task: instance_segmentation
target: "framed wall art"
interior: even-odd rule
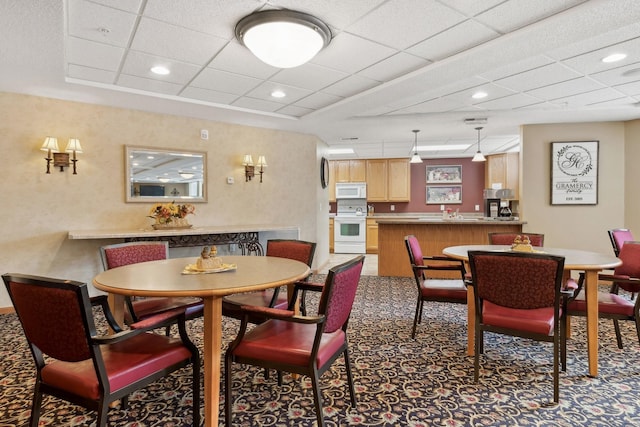
[[[432,166],[426,165],[426,184],[449,184],[462,183],[462,165],[434,165]]]
[[[432,186],[426,185],[426,204],[462,204],[462,185],[436,186]]]
[[[551,142],[551,205],[596,205],[598,201],[598,147],[599,141],[582,141],[578,142]]]

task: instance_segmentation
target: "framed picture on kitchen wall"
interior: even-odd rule
[[[596,205],[598,201],[598,147],[599,141],[582,141],[578,142],[551,142],[551,205]]]
[[[432,166],[426,165],[426,184],[449,184],[462,183],[462,165],[434,165]]]
[[[434,186],[426,185],[426,204],[462,204],[462,185]]]

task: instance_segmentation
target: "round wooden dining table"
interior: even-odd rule
[[[311,272],[307,264],[286,258],[262,256],[225,256],[221,258],[225,264],[235,265],[235,269],[217,273],[183,274],[187,265],[195,264],[197,258],[178,258],[133,264],[104,271],[95,277],[93,281],[94,287],[109,294],[110,304],[118,321],[123,319],[124,296],[184,297],[189,296],[202,298],[204,302],[204,392],[204,413],[205,427],[218,426],[221,369],[222,323],[222,297],[236,293],[263,290],[284,285],[291,287],[294,282],[308,276]]]
[[[598,273],[605,269],[611,269],[623,264],[620,260],[612,255],[608,255],[595,252],[572,249],[541,247],[534,247],[536,251],[552,255],[562,256],[565,258],[564,271],[565,280],[570,277],[572,271],[585,272],[584,290],[586,299],[587,311],[586,315],[589,368],[589,375],[594,377],[598,375]],[[444,248],[443,254],[453,258],[468,261],[468,251],[508,251],[512,248],[508,245],[465,245]],[[468,321],[468,344],[467,351],[469,355],[474,355],[475,302],[473,287],[469,285],[467,289]]]

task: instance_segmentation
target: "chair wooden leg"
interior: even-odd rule
[[[109,406],[109,402],[108,402],[103,399],[99,402],[98,408],[96,424],[97,427],[104,427],[107,425],[107,421]]]
[[[30,421],[30,427],[38,427],[40,415],[42,399],[42,394],[40,391],[39,383],[37,381],[34,389],[34,395],[33,399],[32,406]]]
[[[411,334],[412,339],[415,339],[416,329],[419,322],[421,318],[422,306],[422,300],[419,299],[417,303],[414,319],[412,331],[412,336]]]
[[[635,317],[636,331],[638,338],[639,344],[640,342],[640,316],[636,314]]]
[[[479,357],[481,350],[482,345],[483,335],[478,326],[476,326],[475,336],[474,357],[474,383],[477,383],[479,380]]]
[[[554,332],[553,351],[553,389],[554,397],[553,399],[554,403],[558,403],[559,399],[559,362],[561,349],[560,336],[560,328],[556,327]]]
[[[618,320],[617,319],[613,319],[614,327],[616,335],[617,344],[619,349],[622,349],[623,347],[622,338]]]
[[[356,401],[355,392],[352,373],[350,363],[350,358],[348,348],[346,348],[344,352],[344,358],[345,368],[347,376],[350,396],[351,401],[351,405],[354,409],[356,406]]]
[[[325,427],[324,418],[322,408],[323,404],[321,392],[319,382],[318,374],[315,368],[313,374],[311,377],[314,396],[318,427]]]

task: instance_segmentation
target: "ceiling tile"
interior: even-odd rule
[[[352,75],[329,86],[323,89],[322,92],[343,97],[352,96],[371,88],[381,83],[376,81],[356,75]]]
[[[256,87],[261,83],[261,80],[253,78],[211,69],[205,69],[192,81],[191,86],[206,89],[229,93],[240,95],[244,94]]]
[[[580,78],[574,79],[559,83],[550,85],[537,89],[526,92],[528,94],[541,99],[552,100],[564,97],[576,95],[582,93],[591,92],[603,88],[603,85],[596,82],[591,79],[582,77]]]
[[[359,71],[391,56],[396,52],[393,49],[364,39],[347,33],[341,33],[334,38],[329,45],[316,56],[311,62],[315,64],[332,68],[349,73],[354,73]]]
[[[180,95],[189,98],[196,99],[212,103],[221,104],[230,104],[239,97],[237,95],[228,93],[205,89],[193,87],[187,87],[182,91]]]
[[[318,90],[328,86],[348,76],[348,74],[340,71],[330,69],[310,63],[294,68],[284,69],[272,77],[272,81],[297,87],[312,90]]]
[[[597,81],[606,85],[614,86],[616,85],[630,83],[640,79],[640,62],[634,62],[622,66],[601,72],[592,74],[590,77]],[[633,59],[640,59],[639,57]]]
[[[432,0],[390,0],[379,7],[354,24],[347,28],[348,32],[397,49],[405,49],[418,43],[438,33],[463,21],[465,17],[461,14]],[[398,24],[403,30],[398,31]],[[395,25],[389,25],[392,21]]]
[[[220,38],[146,18],[142,18],[135,36],[131,45],[132,49],[142,52],[199,65],[205,65],[226,44],[225,40]]]
[[[374,80],[386,82],[406,74],[430,63],[430,61],[402,52],[393,55],[358,72],[358,74]]]
[[[614,89],[623,93],[630,96],[640,96],[640,81],[633,81],[635,82],[631,82],[624,84],[615,86]]]
[[[495,83],[516,91],[525,91],[534,89],[572,79],[579,77],[581,75],[559,64],[555,63],[544,66],[501,79],[495,81]]]
[[[122,73],[130,75],[162,81],[184,84],[188,83],[199,72],[200,68],[192,64],[188,64],[138,52],[131,51],[125,59],[122,69]],[[158,75],[151,72],[151,68],[155,66],[165,66],[170,70],[170,74],[166,75]]]
[[[609,70],[627,65],[640,59],[640,37],[618,44],[614,47],[608,46],[580,55],[562,61],[565,65],[581,73],[590,74]],[[602,62],[602,58],[614,53],[626,53],[628,57],[621,61],[613,63],[606,63]]]
[[[263,111],[273,112],[281,108],[282,104],[277,103],[264,100],[247,97],[241,97],[232,103],[233,106],[254,110]]]
[[[79,79],[94,82],[109,84],[113,84],[115,79],[116,73],[112,71],[109,71],[82,66],[74,64],[69,64],[67,72],[67,76],[70,78]]]
[[[337,96],[324,93],[315,93],[295,103],[295,106],[297,106],[309,109],[319,109],[321,108],[339,101],[339,100],[343,99]]]
[[[100,4],[125,11],[133,13],[137,13],[139,11],[142,0],[91,0],[92,2]]]
[[[68,7],[68,35],[122,47],[126,47],[131,36],[137,18],[135,14],[129,13],[83,0],[73,2],[72,7]],[[108,31],[99,31],[103,29]]]
[[[479,74],[479,76],[488,80],[492,81],[516,75],[524,72],[542,67],[553,63],[553,60],[543,55],[538,55],[526,58],[526,59],[507,64],[507,65],[492,69]]]
[[[507,33],[530,24],[581,3],[587,0],[538,0],[534,1],[526,0],[509,0],[479,15],[477,19],[502,33]]]
[[[278,113],[288,115],[295,117],[302,117],[310,113],[314,111],[311,109],[305,108],[298,106],[292,105],[288,105],[276,111]]]
[[[208,65],[207,67],[261,79],[267,79],[281,70],[268,65],[257,58],[245,47],[234,41],[232,41],[223,48]]]
[[[572,108],[570,109],[611,101],[626,97],[619,92],[608,88],[597,90],[591,92],[578,94],[572,96],[562,97],[553,100],[552,102],[556,104],[561,105],[565,108]]]
[[[484,0],[480,1],[476,0],[440,0],[442,4],[455,10],[459,12],[468,17],[474,16],[493,7],[498,4],[503,2],[505,0]]]
[[[315,0],[269,0],[268,3],[275,8],[296,10],[313,15],[320,19],[328,25],[339,30],[343,29],[382,3],[387,0],[351,0],[347,1],[341,0],[325,0],[321,1]]]
[[[118,86],[121,86],[146,91],[152,93],[159,93],[169,95],[177,95],[182,88],[182,85],[134,76],[123,74],[122,73],[118,79]]]
[[[447,98],[438,98],[396,110],[390,114],[398,114],[421,113],[425,114],[430,113],[435,113],[451,111],[461,107],[461,103],[462,102]]]
[[[485,102],[479,103],[476,105],[486,110],[496,111],[503,110],[507,110],[515,108],[519,108],[540,103],[541,100],[527,94],[518,93],[500,98],[490,100]]]
[[[125,49],[111,45],[104,44],[74,37],[69,37],[67,41],[66,58],[69,63],[110,71],[117,71],[121,62]]]
[[[408,49],[408,52],[414,54],[432,61],[440,60],[480,44],[494,38],[499,37],[498,33],[483,25],[475,21],[467,20],[432,37]]]
[[[298,100],[311,94],[311,91],[277,83],[273,82],[263,82],[255,88],[247,93],[246,96],[253,98],[260,99],[280,104],[280,108],[284,104],[291,104]],[[281,90],[287,95],[282,98],[275,98],[270,95],[276,90]]]

